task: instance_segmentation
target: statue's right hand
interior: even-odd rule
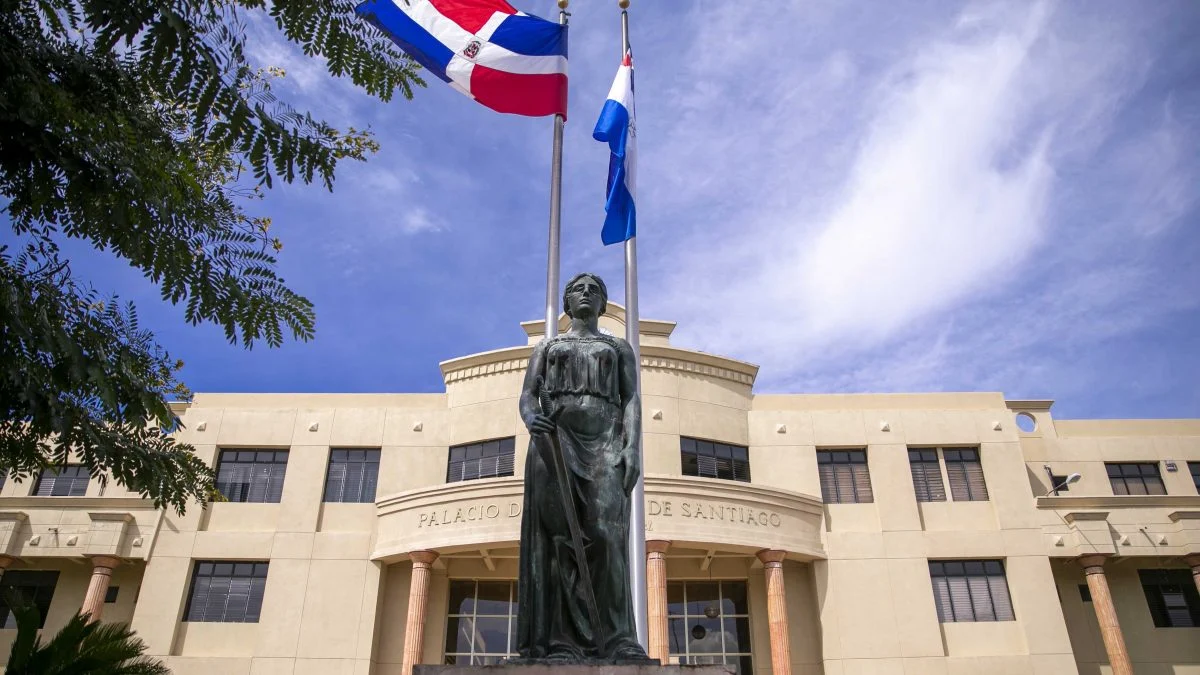
[[[555,430],[556,426],[555,422],[550,417],[540,414],[535,414],[527,422],[527,426],[531,433],[551,433]]]

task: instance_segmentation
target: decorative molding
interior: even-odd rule
[[[1176,511],[1168,514],[1168,518],[1173,522],[1178,522],[1181,520],[1200,520],[1200,511]]]
[[[528,361],[528,357],[521,359],[511,359],[477,364],[456,370],[444,371],[444,381],[447,385],[456,382],[491,375],[524,370]]]
[[[754,376],[728,369],[676,358],[643,356],[641,360],[642,367],[648,369],[671,370],[687,372],[710,376],[748,386],[752,386],[754,382]]]

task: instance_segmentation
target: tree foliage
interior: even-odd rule
[[[11,649],[5,672],[10,675],[169,675],[170,671],[162,662],[144,655],[146,646],[125,623],[89,623],[88,616],[76,613],[63,628],[44,644],[38,634],[40,619],[37,607],[19,598],[10,598],[9,604],[17,622],[17,633]]]
[[[182,510],[190,500],[206,500],[213,489],[211,470],[167,436],[179,423],[167,400],[186,397],[180,367],[137,322],[135,309],[76,280],[60,245],[64,239],[81,240],[125,260],[160,288],[163,299],[181,306],[188,323],[217,323],[231,342],[249,346],[312,338],[315,319],[311,303],[288,287],[275,268],[281,241],[272,233],[270,217],[248,211],[276,181],[318,183],[331,190],[339,161],[364,159],[378,147],[369,130],[337,129],[275,97],[271,85],[283,72],[248,60],[245,27],[249,20],[269,24],[311,56],[380,99],[411,95],[420,81],[415,64],[353,13],[354,2],[325,0],[0,0],[0,195],[18,243],[0,251],[0,468],[24,478],[77,452],[96,477],[111,477],[159,503]]]

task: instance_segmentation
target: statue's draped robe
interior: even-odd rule
[[[556,434],[562,449],[581,527],[606,644],[595,645],[597,633],[589,615],[561,495],[550,453],[554,451],[545,434],[534,434],[531,438],[525,473],[519,573],[517,650],[524,659],[564,658],[568,659],[611,658],[615,650],[637,644],[630,593],[627,542],[631,498],[623,491],[624,467],[620,460],[624,441],[620,385],[620,352],[615,338],[602,335],[594,337],[561,336],[551,339],[544,352],[543,398],[556,413]]]

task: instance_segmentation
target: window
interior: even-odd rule
[[[216,486],[221,493],[229,502],[280,503],[286,470],[288,455],[288,451],[238,450],[222,450],[219,456]]]
[[[380,449],[335,449],[331,451],[324,496],[324,502],[366,503],[375,501],[380,457]]]
[[[942,449],[951,490],[951,494],[954,501],[988,501],[988,496],[978,449],[948,449]]]
[[[671,662],[687,665],[706,664],[726,664],[735,666],[739,675],[753,675],[753,670],[746,585],[745,581],[711,581],[707,582],[672,582],[667,585],[669,657]]]
[[[46,469],[42,471],[34,488],[34,496],[85,496],[89,480],[89,475],[86,467],[79,465],[66,465],[59,470],[51,469]]]
[[[263,600],[268,567],[268,562],[240,562],[196,561],[185,620],[191,622],[235,622],[258,623]]]
[[[929,564],[939,622],[974,622],[1015,620],[1002,563],[998,560],[987,560],[965,561],[930,561]]]
[[[1200,627],[1200,596],[1190,570],[1184,569],[1139,569],[1139,576],[1155,627]]]
[[[451,580],[450,585],[445,650],[445,663],[451,665],[494,665],[515,654],[516,610],[516,584],[511,581],[489,581]]]
[[[1188,462],[1189,469],[1195,486],[1198,492],[1200,492],[1200,462]]]
[[[1080,596],[1082,602],[1092,602],[1092,599],[1089,586],[1085,583],[1086,584],[1079,584],[1078,588]]]
[[[119,586],[110,586],[106,591],[104,602],[105,604],[115,603],[117,600],[119,592]]]
[[[1070,489],[1067,483],[1067,475],[1060,475],[1050,474],[1051,485],[1049,490],[1053,493],[1069,492]]]
[[[873,498],[865,450],[834,451],[830,450],[818,450],[817,456],[819,475],[824,503],[873,503]]]
[[[1146,463],[1106,463],[1106,469],[1114,495],[1165,495],[1166,491],[1156,461]]]
[[[37,609],[40,617],[39,628],[44,626],[54,593],[59,575],[58,571],[15,570],[5,572],[0,583],[0,628],[17,628],[16,620],[7,603],[7,594],[11,592],[18,594],[25,600],[33,603]]]
[[[942,478],[941,468],[936,448],[927,449],[912,449],[908,450],[910,466],[916,497],[918,502],[946,501],[946,494]]]
[[[447,473],[447,482],[454,482],[484,478],[507,476],[514,476],[514,463],[515,441],[514,437],[509,437],[471,444],[452,447],[450,449]]]
[[[747,448],[717,442],[681,437],[682,475],[719,478],[746,482],[750,482],[750,468]]]

